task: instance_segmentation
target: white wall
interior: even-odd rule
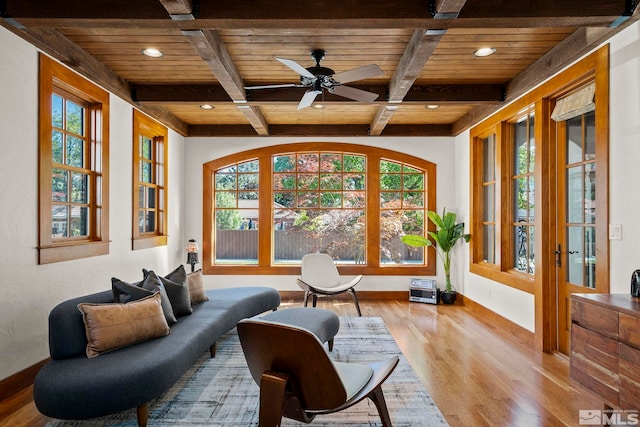
[[[423,158],[437,164],[437,206],[439,211],[445,206],[452,211],[455,204],[455,190],[454,186],[455,176],[453,155],[454,151],[453,138],[399,138],[377,137],[347,138],[313,138],[309,137],[297,138],[253,137],[255,138],[187,138],[185,145],[185,202],[188,207],[185,211],[185,236],[202,240],[202,165],[214,159],[234,153],[272,145],[301,142],[337,142],[359,144],[388,149]],[[296,276],[261,276],[213,275],[204,277],[207,287],[228,285],[243,286],[259,284],[274,287],[280,290],[300,290],[295,281]],[[408,290],[408,276],[366,276],[357,287],[362,290],[381,290],[385,291]],[[438,268],[438,281],[444,283],[442,268]]]
[[[64,300],[81,295],[110,289],[112,275],[127,281],[137,281],[142,279],[141,267],[154,269],[163,275],[183,261],[185,241],[182,234],[183,204],[182,196],[184,139],[173,131],[169,136],[169,243],[166,247],[131,251],[132,106],[111,95],[110,142],[110,189],[110,255],[45,265],[37,265],[38,225],[38,170],[38,53],[36,49],[0,26],[0,107],[0,305],[0,380],[43,360],[48,357],[48,315],[53,306]]]

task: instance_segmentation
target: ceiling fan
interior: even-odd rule
[[[379,76],[384,74],[378,65],[372,64],[342,72],[336,73],[331,68],[319,66],[326,53],[323,49],[316,49],[310,52],[311,56],[316,62],[315,66],[306,68],[292,60],[276,57],[277,60],[297,73],[301,76],[299,84],[284,84],[244,87],[248,90],[293,87],[309,87],[310,89],[306,91],[297,107],[298,110],[311,106],[318,95],[322,94],[323,88],[333,94],[361,102],[368,103],[372,102],[378,97],[377,93],[370,92],[342,85],[350,82]]]

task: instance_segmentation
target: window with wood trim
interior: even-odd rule
[[[108,162],[109,94],[65,67],[45,56],[40,54],[39,156],[39,263],[43,264],[106,254],[109,252],[108,219]]]
[[[167,216],[168,196],[167,192],[168,170],[167,157],[168,149],[168,131],[166,127],[134,109],[133,118],[133,126],[134,130],[133,141],[133,211],[132,215],[133,229],[132,247],[134,250],[167,245]]]
[[[431,251],[408,247],[399,241],[403,234],[425,234],[426,211],[435,209],[435,165],[425,160],[392,151],[357,145],[332,143],[301,143],[257,149],[215,160],[205,164],[203,204],[205,223],[203,242],[203,270],[209,274],[298,274],[301,257],[306,253],[319,252],[329,253],[340,266],[343,273],[435,275],[435,254]]]

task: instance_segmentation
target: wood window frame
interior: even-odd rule
[[[109,93],[43,54],[39,54],[39,225],[38,264],[45,264],[108,254],[109,250]],[[53,170],[52,151],[52,110],[51,99],[55,90],[63,91],[85,102],[89,108],[90,122],[86,124],[89,135],[88,165],[91,172],[90,178],[91,182],[89,198],[89,228],[87,238],[61,239],[54,239],[51,234],[52,226],[52,174]]]
[[[168,219],[168,129],[164,126],[134,108],[133,119],[132,164],[133,168],[132,189],[132,249],[137,250],[167,245],[168,237],[167,231]],[[157,190],[156,197],[156,229],[152,232],[140,232],[139,225],[140,199],[139,195],[140,177],[140,140],[142,136],[152,137],[152,157],[151,161],[152,185]]]
[[[549,145],[549,141],[554,138],[550,116],[555,99],[589,81],[596,81],[596,103],[599,110],[596,131],[598,139],[608,146],[609,124],[601,118],[608,117],[609,91],[608,87],[609,69],[608,44],[581,60],[545,83],[526,94],[490,118],[470,129],[470,167],[471,209],[473,218],[483,218],[480,188],[483,162],[479,140],[492,132],[496,132],[496,161],[500,163],[496,165],[497,181],[500,187],[496,195],[496,219],[500,235],[496,242],[501,247],[497,251],[498,262],[490,265],[482,261],[482,239],[472,239],[470,250],[470,272],[531,294],[550,293],[547,269],[553,269],[553,257],[544,254],[553,252],[544,236],[554,232],[552,220],[539,209],[536,215],[534,225],[538,237],[535,243],[536,263],[534,275],[527,274],[514,270],[509,262],[513,249],[510,229],[512,221],[513,192],[510,184],[511,159],[508,148],[509,122],[522,115],[523,109],[533,106],[535,113],[535,125],[536,155],[534,176],[536,184],[535,205],[541,207],[555,203],[555,190],[551,178],[552,168],[555,163],[555,153]],[[598,190],[607,195],[608,172],[599,168]],[[471,221],[471,235],[482,236],[482,221]],[[607,199],[599,201],[604,221],[608,204]],[[536,311],[549,310],[537,305],[541,303],[536,297]],[[608,157],[603,153],[599,159],[608,164]]]
[[[321,142],[308,142],[277,145],[237,153],[213,160],[203,165],[203,206],[202,269],[204,274],[289,275],[300,274],[300,265],[274,265],[271,258],[272,234],[273,221],[268,220],[262,221],[258,231],[259,240],[257,265],[218,265],[214,264],[215,250],[213,242],[215,222],[214,223],[213,177],[216,171],[229,165],[255,159],[259,160],[259,204],[260,218],[271,218],[273,201],[272,182],[272,155],[282,153],[292,153],[310,151],[335,152],[344,152],[366,156],[367,195],[366,208],[368,249],[365,263],[361,265],[339,265],[340,274],[398,275],[423,275],[432,276],[436,274],[436,254],[432,247],[426,248],[425,255],[426,262],[424,266],[402,265],[380,265],[380,207],[379,203],[380,159],[410,164],[424,170],[426,175],[426,210],[436,210],[436,165],[424,159],[391,150],[356,144]],[[429,230],[435,230],[434,226],[425,218]]]

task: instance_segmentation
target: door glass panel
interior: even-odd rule
[[[582,161],[583,157],[582,146],[583,135],[582,130],[582,115],[577,117],[573,118],[566,121],[567,133],[566,147],[567,159],[567,163],[570,164]]]
[[[584,235],[584,227],[568,227],[567,231],[568,237],[568,251],[566,258],[564,253],[562,254],[563,258],[567,260],[567,278],[570,283],[581,286],[584,285],[583,279],[584,265],[584,255],[583,251]]]
[[[590,163],[585,165],[585,193],[584,197],[585,211],[585,223],[594,224],[596,215],[596,176],[595,163]]]
[[[596,264],[596,250],[595,227],[585,227],[585,233],[584,237],[585,243],[584,247],[585,251],[584,261],[585,263],[585,286],[591,288],[595,288],[596,284],[595,274]]]
[[[573,223],[583,223],[584,199],[584,193],[583,186],[584,182],[583,173],[583,166],[575,166],[567,169],[567,212],[568,222]]]
[[[483,182],[492,181],[495,179],[495,135],[490,135],[490,136],[482,140],[483,144]]]
[[[485,185],[484,188],[484,222],[492,222],[495,220],[494,205],[495,207],[494,194],[495,185]]]
[[[595,138],[595,111],[584,115],[585,127],[585,160],[590,160],[595,159],[595,147],[596,143]]]
[[[495,263],[495,227],[493,224],[483,225],[483,261],[490,263]]]

